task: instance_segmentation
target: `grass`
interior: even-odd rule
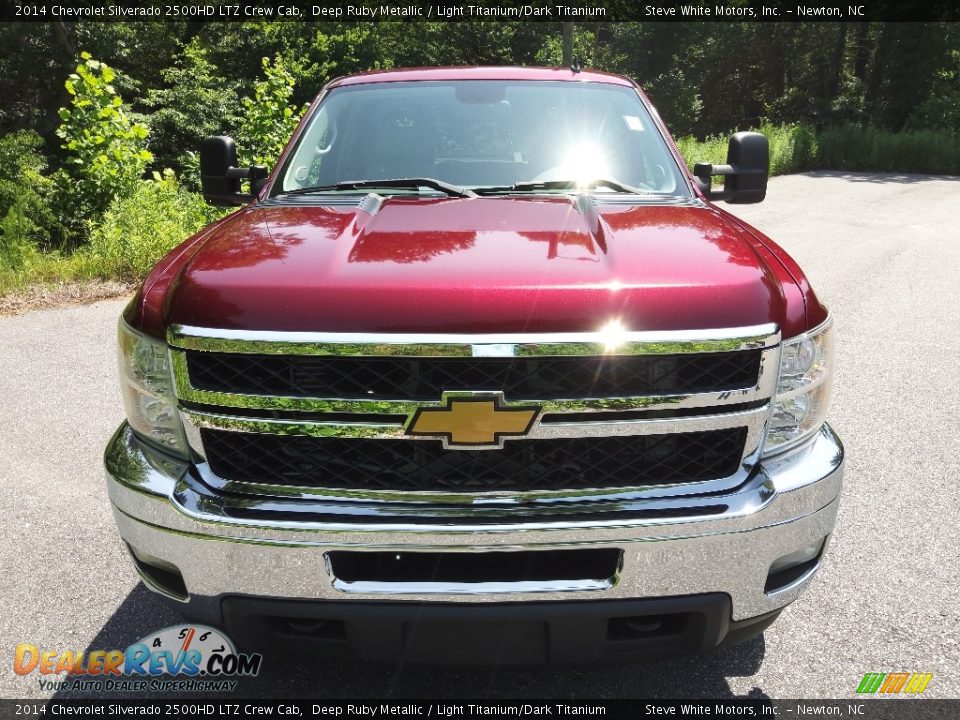
[[[76,255],[65,255],[58,252],[41,252],[33,247],[18,257],[16,263],[0,263],[0,296],[21,290],[32,285],[44,285],[65,282],[72,282],[88,279],[82,259]]]
[[[89,242],[72,253],[42,252],[29,242],[19,239],[12,241],[0,236],[0,296],[20,291],[29,286],[84,282],[94,280],[114,280],[126,283],[139,282],[164,254],[208,223],[224,215],[223,211],[206,205],[199,195],[180,189],[172,173],[139,183],[132,196],[115,200],[99,223],[91,226]]]
[[[812,126],[801,124],[779,125],[764,124],[757,130],[768,137],[770,145],[770,172],[771,176],[814,170],[841,170],[861,172],[887,172],[960,175],[960,136],[946,131],[922,130],[898,133],[849,125],[816,131]],[[712,136],[700,140],[689,136],[677,139],[678,147],[690,166],[699,161],[721,164],[726,162],[727,136]]]
[[[927,173],[947,175],[960,175],[960,136],[945,132],[929,130],[920,130],[895,134],[871,128],[863,129],[848,126],[824,130],[820,135],[818,159],[822,167],[841,170],[911,173]]]

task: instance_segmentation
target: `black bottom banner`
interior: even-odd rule
[[[906,699],[854,699],[845,700],[755,700],[749,699],[673,701],[639,699],[635,700],[443,701],[392,702],[325,700],[321,701],[205,700],[164,701],[112,699],[84,700],[0,700],[0,719],[32,717],[138,717],[217,718],[221,717],[354,718],[381,720],[388,718],[476,718],[480,717],[555,718],[591,717],[629,720],[652,717],[715,718],[811,718],[820,717],[871,720],[919,720],[960,717],[960,700]]]

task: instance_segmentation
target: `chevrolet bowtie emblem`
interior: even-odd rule
[[[443,439],[444,449],[468,449],[501,448],[505,437],[523,436],[529,433],[539,415],[541,408],[534,406],[505,406],[502,393],[477,393],[473,395],[467,394],[445,395],[446,407],[422,407],[417,410],[408,428],[409,435],[438,437]]]

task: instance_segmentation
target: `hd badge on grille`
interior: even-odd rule
[[[497,449],[503,447],[504,438],[525,436],[532,430],[541,413],[542,408],[538,406],[526,406],[506,405],[502,392],[453,392],[442,394],[443,405],[418,408],[407,428],[408,435],[442,438],[444,449]]]

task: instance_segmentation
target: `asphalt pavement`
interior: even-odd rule
[[[830,173],[812,173],[772,179],[765,204],[730,208],[784,246],[799,262],[822,299],[831,307],[840,332],[839,367],[830,419],[847,446],[846,481],[838,524],[826,564],[810,588],[762,637],[735,648],[672,661],[587,670],[519,670],[344,666],[267,654],[259,677],[242,681],[238,696],[499,698],[696,697],[850,698],[864,672],[933,672],[926,697],[960,697],[960,603],[957,592],[960,557],[960,249],[960,178]],[[122,418],[114,355],[116,320],[125,300],[0,317],[0,698],[50,697],[54,693],[40,688],[37,673],[21,677],[13,672],[13,647],[23,642],[58,651],[119,648],[180,619],[140,585],[114,528],[101,470],[101,449]]]

